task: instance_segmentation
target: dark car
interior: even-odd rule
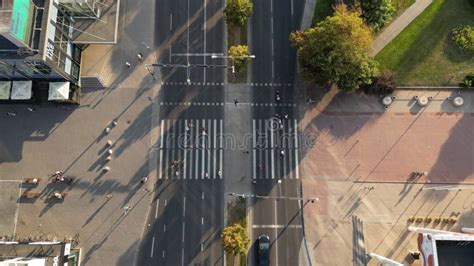
[[[260,235],[258,239],[258,265],[261,266],[266,266],[270,265],[269,259],[270,247],[270,239],[268,235]]]

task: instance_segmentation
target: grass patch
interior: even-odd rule
[[[392,70],[397,74],[397,81],[399,85],[432,85],[436,86],[445,85],[456,85],[470,72],[474,72],[474,61],[472,57],[454,46],[450,40],[450,33],[453,28],[467,24],[474,25],[474,7],[469,0],[433,0],[435,1],[377,55],[376,59],[382,66]]]
[[[312,26],[314,26],[319,22],[325,19],[327,16],[331,16],[333,14],[334,10],[333,11],[334,0],[317,0],[316,2],[313,19],[312,20]]]
[[[245,228],[247,228],[247,212],[246,199],[238,197],[232,201],[228,203],[227,208],[227,224],[229,225],[237,223],[241,225]],[[235,257],[230,254],[226,254],[226,265],[236,265],[245,266],[247,261],[246,255],[242,255],[238,257]]]

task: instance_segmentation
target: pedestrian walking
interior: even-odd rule
[[[35,112],[36,110],[36,109],[31,107],[27,107],[27,110],[31,112]]]
[[[282,159],[285,155],[285,151],[284,150],[280,150],[280,156]]]
[[[235,98],[234,103],[236,107],[239,102],[238,99],[236,99]]]
[[[142,53],[138,53],[137,56],[138,60],[141,61],[143,60],[143,56]]]
[[[129,211],[131,208],[131,207],[127,205],[128,206],[123,207],[124,211],[125,216]]]
[[[209,175],[206,171],[204,175],[206,179],[207,177],[208,179]]]
[[[143,177],[140,181],[141,184],[143,184],[147,182],[148,178],[149,177]]]
[[[109,200],[114,196],[111,194],[107,194],[106,196],[107,200]]]
[[[125,65],[130,68],[131,66],[131,64],[127,61],[126,60]]]

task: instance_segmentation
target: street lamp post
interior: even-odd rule
[[[230,56],[216,55],[212,55],[211,58],[214,59],[222,58],[223,59],[231,59],[232,61],[232,65],[231,67],[233,75],[235,72],[235,70],[234,59],[247,58],[254,59],[255,57],[255,55],[251,55],[235,56]]]
[[[278,197],[272,196],[264,196],[253,194],[243,194],[233,193],[231,192],[227,194],[230,196],[234,196],[244,198],[248,198],[267,199],[277,199],[298,200],[302,200],[311,201],[312,203],[317,202],[319,202],[319,198],[315,197],[302,197],[282,196],[276,196]]]
[[[228,66],[224,65],[218,65],[198,64],[190,64],[189,62],[186,64],[171,64],[157,63],[146,65],[145,66],[150,74],[154,77],[154,72],[151,72],[148,67],[154,67],[175,68],[186,68],[186,81],[189,86],[191,83],[190,76],[190,72],[192,68],[208,68],[213,67],[228,68]]]

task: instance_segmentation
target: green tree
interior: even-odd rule
[[[383,96],[391,94],[396,89],[397,85],[395,79],[395,75],[392,71],[388,70],[384,70],[379,76],[373,77],[372,82],[372,84],[364,85],[363,84],[362,88],[366,94],[382,95]]]
[[[242,255],[246,254],[248,245],[250,241],[245,228],[241,225],[236,223],[229,226],[225,227],[221,235],[221,237],[225,251],[233,255]]]
[[[362,13],[362,17],[365,21],[367,23],[372,26],[375,31],[379,30],[385,25],[392,20],[394,14],[396,10],[391,0],[361,0],[360,5]]]
[[[303,78],[309,81],[320,83],[324,83],[330,81],[338,86],[341,91],[354,91],[364,84],[370,84],[374,76],[378,75],[379,71],[377,62],[368,56],[371,47],[373,38],[371,29],[361,20],[359,12],[348,10],[345,5],[338,5],[333,16],[327,18],[316,25],[316,26],[305,31],[292,33],[290,37],[294,44],[297,48],[298,56]]]
[[[244,64],[249,58],[250,53],[249,55],[248,46],[246,45],[234,45],[236,46],[231,46],[228,51],[228,55],[232,57],[234,67],[235,67],[237,72],[239,71]]]
[[[241,26],[245,25],[246,20],[252,15],[253,4],[248,0],[228,0],[224,9],[225,19],[226,17],[226,22],[232,25],[237,26]]]

